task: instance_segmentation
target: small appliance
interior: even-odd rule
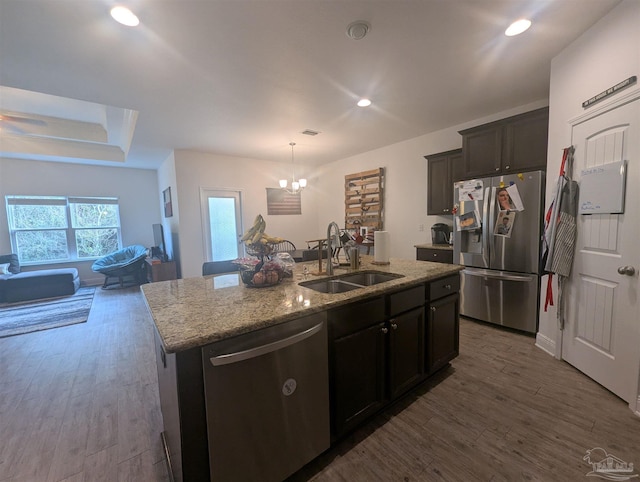
[[[449,225],[442,223],[436,223],[431,227],[432,243],[434,245],[448,245],[450,242],[450,238],[451,228]]]

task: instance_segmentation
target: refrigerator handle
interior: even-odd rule
[[[497,189],[494,185],[490,189],[489,209],[488,230],[487,234],[488,240],[489,251],[492,258],[496,256],[495,241],[496,238],[493,233],[495,227],[496,217],[496,201],[495,203]]]
[[[483,201],[482,228],[482,254],[483,262],[485,266],[489,266],[489,237],[490,233],[489,224],[489,193],[492,188],[487,187],[485,189]]]

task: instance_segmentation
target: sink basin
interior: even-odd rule
[[[404,276],[392,273],[369,271],[360,272],[341,276],[337,279],[363,286],[369,286],[378,284],[384,282],[403,277]]]
[[[346,274],[331,278],[302,282],[298,285],[323,293],[342,293],[368,286],[374,285],[402,277],[404,276],[392,273],[372,271],[363,271],[361,272]]]
[[[335,279],[324,279],[320,280],[302,282],[298,285],[320,292],[333,294],[338,293],[342,293],[361,288],[362,286]]]

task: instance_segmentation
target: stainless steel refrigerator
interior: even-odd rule
[[[537,332],[540,288],[540,265],[541,233],[543,228],[544,188],[545,176],[543,170],[457,182],[454,186],[454,206],[457,206],[454,229],[454,263],[466,266],[461,273],[461,315],[531,333]],[[510,203],[500,205],[499,201]]]

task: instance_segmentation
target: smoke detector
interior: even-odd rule
[[[348,25],[346,32],[348,37],[354,40],[359,40],[365,37],[371,28],[370,24],[368,22],[359,20],[360,21],[355,21]]]

